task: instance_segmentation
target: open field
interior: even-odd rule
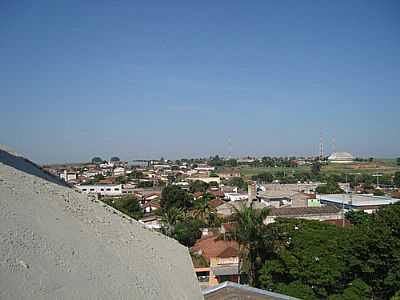
[[[333,164],[323,165],[321,169],[321,173],[337,173],[339,174],[344,173],[348,174],[350,173],[371,174],[375,173],[392,174],[400,170],[400,166],[396,165],[395,159],[378,159],[372,162],[356,162],[349,164]],[[284,172],[288,174],[295,172],[306,172],[310,171],[311,165],[304,165],[295,168],[275,167],[261,167],[257,168],[253,167],[241,167],[240,169],[241,175],[248,178],[255,175],[265,172],[275,173],[278,172]]]

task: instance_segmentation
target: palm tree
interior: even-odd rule
[[[264,235],[266,231],[266,226],[264,223],[265,218],[269,215],[269,209],[265,208],[261,209],[255,209],[253,206],[254,201],[249,204],[242,203],[238,208],[232,205],[234,212],[231,218],[236,224],[233,234],[233,238],[239,243],[240,259],[247,263],[248,263],[248,274],[249,284],[253,287],[256,283],[257,262],[261,259],[261,253],[265,250],[267,242],[264,239]]]
[[[161,215],[161,221],[162,225],[161,229],[164,234],[168,236],[172,236],[174,232],[175,226],[178,222],[183,220],[185,218],[185,214],[183,210],[179,208],[170,208],[170,209],[163,211]]]
[[[211,225],[216,218],[216,209],[209,205],[209,202],[210,198],[205,195],[202,196],[202,197],[195,201],[194,206],[194,207],[191,212],[193,217],[203,222],[208,225]]]

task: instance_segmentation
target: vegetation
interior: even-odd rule
[[[99,181],[105,179],[105,178],[102,174],[98,174],[96,175],[92,178],[91,178],[88,180],[82,183],[82,185],[93,185],[99,183]]]
[[[161,195],[160,206],[161,204],[162,227],[161,231],[165,234],[177,240],[182,244],[188,247],[194,246],[195,241],[201,237],[201,228],[215,224],[218,220],[214,209],[209,206],[209,202],[213,197],[213,195],[205,194],[196,201],[193,199],[193,195],[180,188],[179,186],[170,185],[164,188]]]
[[[400,187],[400,172],[396,172],[394,176],[394,177],[393,181],[395,186],[398,187]]]
[[[321,170],[321,166],[320,162],[317,161],[313,163],[311,167],[311,174],[315,176],[319,175]]]
[[[192,181],[189,186],[189,189],[191,193],[202,192],[202,193],[206,192],[209,187],[209,184],[205,182],[198,180],[194,181]]]
[[[252,176],[252,180],[257,181],[263,183],[270,183],[274,180],[274,176],[270,173],[268,172],[264,172],[257,175]]]
[[[321,222],[296,219],[277,219],[275,223],[263,225],[262,220],[265,216],[265,211],[257,211],[251,207],[244,207],[236,212],[235,219],[238,224],[236,231],[236,238],[240,243],[249,263],[248,271],[250,284],[257,287],[282,293],[303,299],[391,299],[400,289],[400,204],[392,204],[371,215],[357,212],[349,212],[347,216],[355,226],[343,228]]]
[[[150,188],[154,186],[154,182],[152,181],[140,181],[137,185],[138,188]]]
[[[370,216],[369,214],[362,211],[351,210],[347,212],[346,211],[345,218],[348,220],[354,225],[364,224],[364,225],[368,223],[370,220]]]
[[[92,158],[91,162],[94,164],[99,164],[103,163],[103,159],[99,157],[96,157]]]
[[[269,213],[268,209],[257,210],[253,208],[253,202],[249,205],[242,204],[240,208],[233,207],[234,213],[231,220],[237,224],[235,227],[232,238],[239,242],[241,258],[247,271],[249,281],[250,285],[255,285],[257,272],[260,266],[259,263],[268,251],[269,247],[269,240],[265,238],[266,226],[264,224],[264,220]]]
[[[126,196],[119,198],[105,198],[101,199],[103,202],[111,206],[120,211],[133,218],[137,220],[143,217],[144,212],[139,203],[137,199],[133,196],[128,195],[130,196]]]
[[[219,224],[219,218],[217,217],[217,213],[215,209],[211,205],[210,207],[209,201],[215,198],[215,196],[211,194],[207,193],[206,193],[198,199],[194,201],[194,206],[191,210],[190,212],[193,217],[201,222],[208,227],[212,227],[220,225]]]
[[[226,184],[237,187],[242,190],[247,190],[248,185],[247,182],[244,181],[243,178],[239,177],[233,177],[228,180],[227,180]]]
[[[339,187],[339,186],[337,182],[333,181],[328,181],[328,183],[321,185],[316,188],[316,193],[321,194],[340,194],[345,192]]]
[[[181,188],[181,187],[173,185],[172,185],[165,187],[162,191],[160,205],[163,211],[167,211],[173,208],[183,209],[185,211],[193,206],[193,196],[188,193]]]

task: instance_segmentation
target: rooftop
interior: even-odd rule
[[[300,300],[300,299],[284,295],[243,285],[227,281],[218,285],[203,290],[204,300],[225,299],[236,299],[259,300]]]
[[[377,196],[369,195],[361,194],[363,195],[357,194],[324,194],[322,195],[317,195],[317,198],[324,201],[333,203],[338,204],[342,204],[342,203],[356,207],[369,206],[375,206],[386,205],[394,203],[400,201],[400,199],[384,196]]]

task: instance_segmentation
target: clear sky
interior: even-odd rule
[[[195,157],[213,155],[309,155],[318,153],[320,133],[324,138],[326,152],[331,152],[332,138],[336,139],[336,150],[348,151],[358,156],[393,157],[400,155],[400,1],[188,1],[47,1],[0,1],[0,142],[39,162],[85,161],[96,155],[107,159],[112,155],[119,155],[122,159]]]

